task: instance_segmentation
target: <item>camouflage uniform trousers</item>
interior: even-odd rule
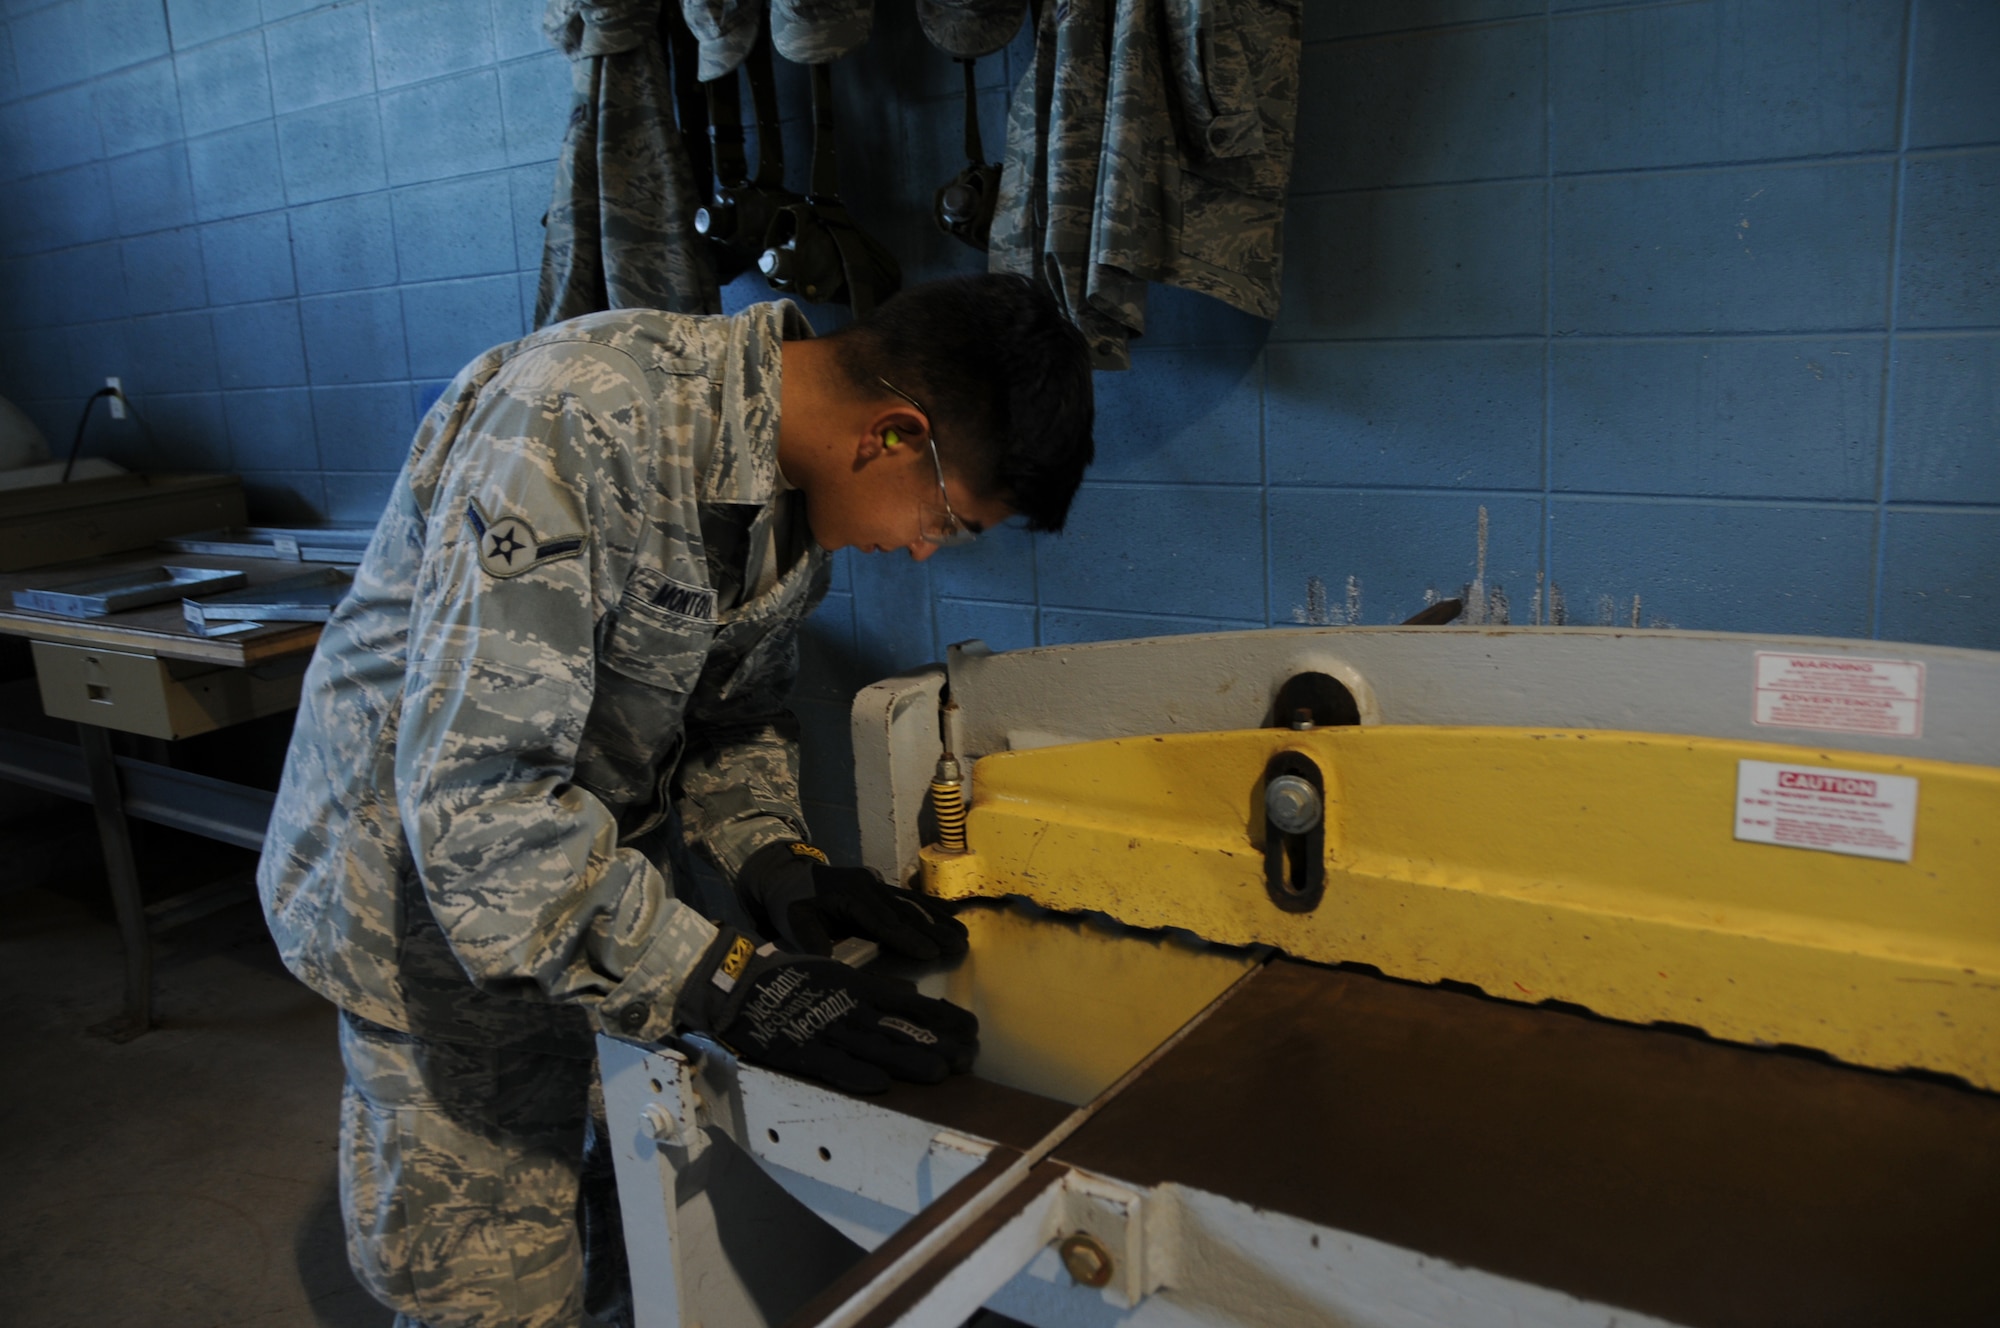
[[[592,1060],[426,1040],[342,1013],[339,1039],[347,1078],[340,1111],[339,1186],[350,1264],[368,1292],[397,1312],[395,1328],[619,1328],[631,1324],[630,1296],[600,1089]]]

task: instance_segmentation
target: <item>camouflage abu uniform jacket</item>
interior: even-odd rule
[[[1027,275],[1049,288],[1085,335],[1097,368],[1129,367],[1128,337],[1144,333],[1148,281],[1199,291],[1266,320],[1277,314],[1281,283],[1283,210],[1293,161],[1303,0],[1062,0],[1041,6],[1033,58],[1012,96],[988,267]]]
[[[807,836],[798,803],[795,724],[782,705],[796,668],[796,627],[826,592],[829,557],[804,533],[802,496],[780,492],[776,463],[782,339],[812,334],[791,304],[766,304],[727,318],[626,310],[582,317],[487,352],[462,371],[427,415],[349,594],[329,623],[311,666],[258,877],[263,906],[288,968],[343,1008],[379,1024],[433,1038],[590,1055],[590,1023],[641,1040],[670,1032],[675,995],[716,928],[676,898],[658,866],[632,844],[677,809],[686,835],[730,876],[766,843]],[[717,578],[704,529],[738,549],[771,551]]]

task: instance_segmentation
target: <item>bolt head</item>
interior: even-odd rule
[[[1265,801],[1267,815],[1272,825],[1282,833],[1291,835],[1307,833],[1319,825],[1324,812],[1320,793],[1306,780],[1296,775],[1281,775],[1267,785]]]
[[[678,1125],[671,1114],[662,1103],[650,1103],[641,1112],[641,1127],[646,1136],[658,1142],[670,1142],[678,1136]]]
[[[1059,1254],[1066,1269],[1077,1284],[1101,1288],[1108,1284],[1114,1272],[1114,1261],[1108,1248],[1095,1237],[1087,1233],[1076,1233],[1064,1239],[1059,1246]]]

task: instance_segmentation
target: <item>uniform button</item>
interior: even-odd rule
[[[621,1027],[628,1032],[637,1032],[645,1026],[650,1018],[650,1007],[645,1001],[638,1001],[624,1008],[618,1015],[618,1021]]]

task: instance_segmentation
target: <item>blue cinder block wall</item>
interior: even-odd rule
[[[978,635],[997,647],[1300,622],[1387,623],[1468,589],[1483,619],[1806,632],[2000,648],[2000,12],[1994,0],[1701,0],[1610,4],[1512,0],[1310,0],[1283,315],[1271,326],[1196,297],[1158,291],[1130,374],[1100,376],[1100,460],[1061,538],[1001,534],[918,567],[899,557],[847,558],[811,633],[802,696],[816,821],[836,844],[852,840],[844,704],[853,687]],[[133,465],[240,471],[262,520],[373,520],[422,406],[472,353],[526,329],[569,74],[539,32],[540,0],[0,0],[0,388],[64,447],[86,394],[120,374],[151,431],[97,421],[89,447]],[[918,278],[979,268],[980,257],[929,228],[930,192],[959,165],[959,71],[925,44],[902,0],[879,0],[874,41],[836,68],[848,199]],[[1026,45],[979,65],[989,150]],[[793,171],[805,168],[802,79],[784,86]],[[731,308],[767,294],[749,277],[729,289]]]

